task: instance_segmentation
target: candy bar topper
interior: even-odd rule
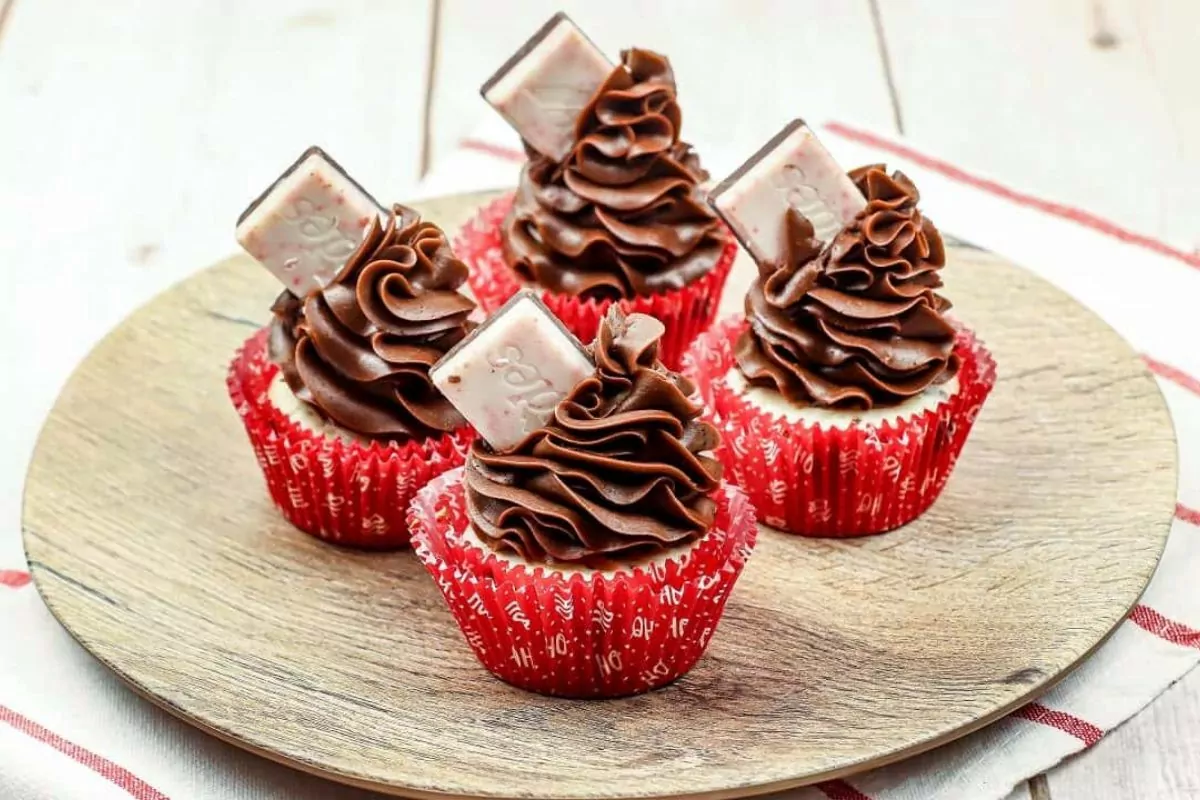
[[[576,119],[615,67],[602,52],[564,13],[558,12],[482,86],[481,94],[535,150],[557,161],[564,160],[574,144]]]
[[[580,382],[594,373],[594,364],[580,343],[532,292],[524,291],[514,296],[481,326],[438,361],[430,370],[431,381],[497,452],[509,449],[550,420],[557,404]]]
[[[373,219],[386,216],[385,210],[326,153],[316,146],[310,148],[238,217],[236,239],[247,252],[259,261],[293,293],[301,297],[330,283],[361,243]]]
[[[730,176],[720,183],[709,197],[709,203],[728,225],[751,256],[760,264],[777,263],[785,254],[785,221],[788,208],[794,208],[813,224],[816,238],[827,243],[867,205],[866,200],[853,182],[802,120],[798,119],[790,123]]]

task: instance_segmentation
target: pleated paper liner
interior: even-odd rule
[[[349,441],[305,428],[274,405],[267,392],[279,368],[267,358],[267,328],[254,334],[238,351],[228,370],[227,389],[248,435],[273,500],[286,519],[301,530],[334,544],[365,549],[394,549],[408,546],[410,539],[406,511],[416,491],[446,470],[463,464],[474,433],[468,428],[426,439],[384,444]]]
[[[757,536],[753,509],[740,489],[725,483],[717,493],[718,511],[714,528],[690,549],[659,561],[615,571],[558,571],[512,563],[478,544],[470,544],[461,469],[443,474],[418,493],[410,511],[414,550],[438,585],[467,642],[484,667],[506,683],[538,693],[577,698],[616,697],[644,692],[671,682],[691,669],[706,649]]]
[[[735,366],[734,345],[747,325],[741,318],[723,321],[698,338],[685,358],[684,373],[694,380],[708,413],[723,434],[723,444],[717,454],[726,467],[726,479],[745,488],[763,523],[782,530],[813,537],[845,537],[884,533],[914,520],[933,504],[948,480],[980,410],[996,381],[996,365],[988,350],[969,330],[959,329],[954,349],[961,361],[958,391],[933,409],[904,418],[875,424],[855,423],[844,429],[792,422],[753,405],[729,387],[724,377]]]
[[[660,343],[660,358],[669,368],[676,369],[691,342],[714,321],[723,288],[737,253],[737,245],[732,236],[727,234],[727,242],[719,260],[712,270],[681,289],[617,301],[626,313],[644,313],[662,320],[667,330]],[[470,284],[475,297],[486,312],[494,312],[523,286],[504,260],[501,239],[502,223],[513,203],[514,195],[510,192],[485,206],[460,231],[454,242],[454,251],[471,269]],[[548,307],[585,345],[591,342],[612,300],[586,300],[546,290],[540,295]]]

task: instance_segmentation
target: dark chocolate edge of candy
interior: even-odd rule
[[[386,215],[388,211],[379,201],[356,180],[335,160],[319,146],[313,145],[308,148],[289,166],[261,193],[252,201],[238,217],[235,226],[240,225],[271,193],[280,183],[296,172],[305,161],[314,154],[318,154],[353,185],[371,200],[382,214]]]
[[[594,362],[588,350],[580,341],[548,307],[535,291],[528,289],[522,289],[516,293],[494,312],[490,315],[469,335],[449,350],[429,368],[430,375],[439,370],[462,349],[479,336],[514,305],[524,299],[530,299],[550,318],[557,327],[586,359],[590,364]]]
[[[557,12],[545,23],[509,58],[505,61],[481,87],[480,94],[486,98],[486,94],[490,89],[519,63],[551,33],[562,21],[575,25],[563,11]]]

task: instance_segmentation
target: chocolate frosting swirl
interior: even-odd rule
[[[514,205],[503,226],[504,254],[508,264],[525,280],[559,293],[599,299],[624,298],[681,288],[710,271],[719,260],[726,239],[718,219],[707,206],[698,184],[708,177],[689,145],[679,140],[681,121],[673,73],[665,56],[636,48],[622,53],[623,64],[615,68],[576,121],[576,145],[561,164],[526,147],[530,159],[522,171]]]
[[[476,534],[493,549],[511,551],[531,562],[576,562],[598,567],[615,559],[633,559],[699,538],[713,526],[716,505],[709,495],[718,487],[723,469],[709,453],[719,442],[716,428],[700,419],[701,408],[688,399],[694,389],[688,380],[666,369],[658,359],[658,341],[664,329],[657,320],[638,313],[625,317],[614,305],[601,325],[591,351],[597,369],[557,405],[552,419],[509,452],[497,453],[481,442],[476,442],[466,465],[467,509]]]
[[[774,388],[796,404],[861,410],[898,404],[955,375],[958,364],[953,352],[956,331],[944,316],[951,304],[934,291],[943,285],[938,271],[945,265],[945,248],[937,228],[918,210],[919,192],[907,177],[898,171],[889,176],[882,165],[870,165],[848,173],[868,201],[867,207],[822,250],[810,222],[793,209],[788,212],[786,255],[782,263],[760,265],[760,275],[747,294],[745,308],[750,325],[737,344],[735,357],[749,383]]]
[[[428,375],[431,366],[476,326],[467,320],[476,304],[456,290],[467,280],[467,266],[455,257],[441,228],[422,220],[415,210],[396,204],[385,224],[375,219],[363,241],[331,283],[301,299],[285,290],[274,303],[268,352],[296,396],[325,417],[347,429],[372,438],[395,439],[426,436],[462,427],[466,421],[433,386]]]

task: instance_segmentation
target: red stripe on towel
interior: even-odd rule
[[[22,588],[30,583],[31,577],[28,572],[17,570],[0,569],[0,586],[16,589]]]
[[[1139,604],[1132,611],[1129,618],[1135,624],[1154,635],[1178,645],[1200,649],[1200,631],[1166,617],[1151,607]]]
[[[0,705],[0,720],[26,735],[55,749],[86,767],[128,793],[134,800],[170,800],[167,796],[124,768],[103,757],[61,737],[43,726],[5,706]]]
[[[1080,718],[1065,712],[1053,710],[1039,703],[1031,703],[1014,712],[1012,716],[1048,726],[1057,729],[1077,738],[1084,743],[1085,747],[1089,747],[1097,743],[1104,736],[1104,731],[1098,727]]]

